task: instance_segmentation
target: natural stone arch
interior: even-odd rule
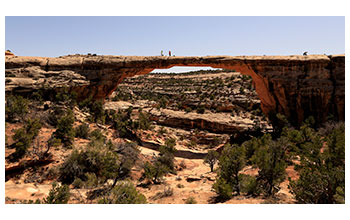
[[[209,66],[215,68],[232,69],[242,74],[251,76],[257,93],[261,101],[262,111],[267,115],[278,113],[284,114],[293,124],[298,125],[308,116],[313,116],[319,124],[324,122],[329,114],[333,114],[335,118],[341,120],[345,120],[345,55],[329,56],[321,55],[299,56],[219,56],[193,57],[170,57],[154,56],[150,57],[130,56],[102,56],[70,55],[57,58],[7,56],[5,60],[6,73],[22,77],[26,74],[30,79],[26,86],[32,88],[41,84],[32,77],[32,75],[49,75],[53,73],[79,79],[75,84],[67,83],[73,90],[77,91],[81,98],[92,96],[96,99],[104,99],[114,91],[124,78],[139,75],[147,74],[156,69],[170,68],[174,66]],[[6,77],[6,91],[10,91],[17,86],[7,82],[9,77]]]
[[[254,87],[261,102],[261,107],[262,111],[266,114],[272,109],[276,109],[276,103],[273,97],[269,92],[268,83],[264,78],[256,74],[252,68],[245,64],[227,65],[229,64],[208,64],[204,63],[198,64],[194,64],[188,63],[190,64],[180,64],[162,65],[161,67],[153,68],[149,68],[141,70],[134,75],[143,75],[151,73],[155,69],[167,69],[171,68],[175,66],[198,67],[207,67],[227,69],[232,70],[238,72],[243,75],[247,75],[252,77],[253,83],[253,87]],[[114,91],[124,78],[121,78],[117,85],[113,88],[111,92],[109,92],[107,96],[109,96]]]

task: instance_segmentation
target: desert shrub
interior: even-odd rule
[[[44,175],[44,178],[47,180],[52,180],[57,179],[57,177],[59,174],[58,168],[56,167],[52,167],[51,169],[50,167]]]
[[[242,75],[242,79],[243,81],[247,81],[251,79],[251,76],[246,75]]]
[[[176,144],[176,140],[174,139],[168,139],[165,141],[165,145],[161,146],[159,149],[159,155],[157,159],[157,163],[158,162],[164,166],[165,166],[166,170],[169,172],[175,173],[174,157],[174,153],[177,151],[175,147],[174,147]]]
[[[165,187],[163,191],[159,192],[158,192],[152,197],[150,198],[153,200],[161,199],[162,198],[169,197],[173,195],[173,189],[170,187]]]
[[[59,180],[65,184],[69,184],[73,182],[76,178],[83,179],[81,178],[86,179],[84,172],[86,168],[82,156],[79,151],[75,150],[74,150],[65,160],[63,164],[60,166],[59,171]]]
[[[176,152],[176,149],[174,148],[176,144],[176,139],[172,138],[167,138],[165,141],[165,146],[169,149],[167,150],[172,152],[172,153]]]
[[[132,135],[133,126],[133,122],[131,119],[132,108],[127,109],[129,110],[123,112],[120,110],[115,114],[113,116],[113,122],[112,129],[113,127],[116,131],[117,136],[121,137],[122,138],[130,138]]]
[[[193,140],[191,140],[188,144],[187,142],[187,146],[190,148],[194,148],[197,147],[197,143]]]
[[[159,128],[161,129],[158,130],[158,134],[160,135],[163,135],[167,133],[167,131],[163,126]]]
[[[74,91],[70,91],[69,88],[65,87],[57,91],[53,100],[53,101],[57,103],[60,102],[64,103],[69,106],[72,107],[76,105],[77,103],[77,93]]]
[[[345,203],[345,127],[343,123],[341,126],[337,127],[323,139],[318,134],[309,142],[303,144],[303,152],[300,156],[300,165],[295,165],[295,167],[299,172],[300,176],[299,179],[294,181],[290,180],[289,188],[299,203],[325,203],[329,204],[336,203]]]
[[[64,146],[69,147],[72,145],[74,138],[75,134],[74,133],[73,124],[75,120],[75,118],[73,112],[70,110],[68,110],[64,116],[63,116],[58,120],[56,132],[55,130],[54,135],[58,140],[59,138],[64,145]]]
[[[87,179],[86,180],[84,183],[84,187],[87,188],[93,188],[98,186],[99,185],[99,181],[95,173],[86,173],[85,175]]]
[[[294,155],[300,155],[307,151],[308,150],[304,148],[308,145],[305,144],[312,142],[314,138],[318,136],[315,129],[311,127],[310,126],[310,122],[311,124],[313,120],[314,119],[310,118],[305,122],[304,122],[300,129],[296,129],[289,127],[285,127],[282,132],[281,136],[286,138],[289,140],[290,144],[289,149],[288,147],[288,152]]]
[[[257,196],[259,195],[261,190],[260,189],[255,177],[249,175],[241,174],[239,176],[240,179],[241,189],[242,192],[247,194],[248,195]]]
[[[153,163],[147,162],[144,165],[144,170],[143,177],[153,182],[153,183],[157,183],[159,182],[161,177],[167,173],[169,172],[176,173],[174,163],[174,154],[176,151],[175,147],[174,147],[176,143],[174,139],[167,139],[165,143],[165,145],[161,146],[159,152],[160,150],[158,157],[154,159]]]
[[[94,122],[98,122],[103,124],[105,123],[106,113],[103,107],[103,102],[100,100],[93,100],[92,96],[89,97],[82,101],[78,104],[80,109],[87,110],[90,112],[91,116],[91,121]]]
[[[137,191],[137,190],[132,183],[127,181],[122,181],[124,182],[118,182],[109,195],[99,200],[98,203],[103,204],[143,204],[147,203],[147,200],[145,196],[141,193]]]
[[[89,135],[89,128],[88,124],[84,124],[86,123],[82,124],[77,127],[76,126],[75,133],[75,137],[80,138],[88,139]]]
[[[226,200],[230,199],[232,197],[233,191],[231,184],[227,183],[228,182],[224,179],[220,177],[219,178],[218,177],[212,187],[214,190],[218,195],[219,199]]]
[[[130,173],[132,168],[135,164],[138,159],[140,153],[140,149],[138,147],[135,143],[123,143],[117,145],[117,152],[119,155],[120,164],[119,166],[118,173],[113,184],[114,185],[116,184],[117,180],[122,179],[128,177]]]
[[[89,138],[91,140],[95,140],[99,142],[105,142],[106,138],[102,133],[100,129],[96,129],[94,130],[90,133]]]
[[[44,203],[51,204],[67,204],[69,200],[70,196],[70,191],[68,185],[64,185],[60,186],[55,182],[54,182],[48,196],[45,198],[43,199]]]
[[[285,127],[290,127],[290,124],[287,119],[286,116],[279,113],[275,114],[271,113],[270,112],[269,117],[271,121],[273,126],[274,134],[277,138],[278,137],[282,134],[281,133]]]
[[[92,121],[94,122],[98,122],[104,124],[105,122],[105,111],[103,107],[103,102],[101,101],[94,101],[88,106],[90,110],[90,112],[92,116]]]
[[[185,204],[197,204],[197,202],[194,197],[190,196],[192,197],[187,198],[185,202]]]
[[[167,167],[164,166],[164,165],[157,161],[153,162],[154,163],[147,162],[143,165],[143,169],[144,171],[142,175],[143,175],[143,178],[145,178],[150,181],[154,183],[159,183],[159,182],[161,179],[168,171]]]
[[[186,107],[185,109],[185,113],[186,112],[188,113],[192,111],[191,107]]]
[[[15,119],[19,117],[20,118],[23,120],[25,116],[28,112],[28,107],[29,101],[21,96],[10,95],[6,97],[5,111],[6,121],[13,122],[14,120]]]
[[[87,106],[91,105],[92,101],[92,96],[89,96],[89,97],[83,100],[78,103],[79,108],[85,110],[89,110],[89,107]]]
[[[265,145],[261,145],[256,151],[252,159],[259,169],[257,180],[262,190],[265,194],[269,196],[273,196],[277,192],[279,191],[279,185],[285,178],[285,170],[287,166],[286,162],[287,158],[285,153],[288,147],[289,143],[286,138],[281,138],[273,142],[268,136],[266,140],[270,140],[265,143]]]
[[[167,172],[170,172],[175,174],[176,172],[174,168],[174,156],[173,154],[169,152],[165,152],[165,153],[159,155],[157,159],[157,162],[164,166]]]
[[[83,182],[80,178],[75,178],[75,179],[72,184],[74,188],[79,188],[77,189],[82,188],[83,188],[84,184],[84,180]]]
[[[151,125],[149,118],[147,114],[148,113],[143,113],[141,110],[139,113],[138,128],[138,129],[145,130],[149,130]]]
[[[61,144],[61,140],[54,137],[54,135],[51,135],[51,136],[48,141],[47,144],[49,148],[54,147],[56,147],[60,145]]]
[[[253,137],[253,138],[249,140],[244,142],[242,145],[244,147],[245,151],[245,155],[247,163],[248,164],[252,164],[253,162],[253,156],[258,148],[261,146],[265,146],[271,142],[272,141],[272,137],[270,135],[266,135],[259,138]]]
[[[244,87],[242,85],[239,90],[240,94],[243,94],[244,96],[245,92]]]
[[[55,127],[57,126],[58,122],[66,113],[65,109],[61,107],[55,106],[54,105],[52,110],[50,110],[47,120],[47,123]]]
[[[39,199],[34,200],[36,201],[30,200],[22,200],[21,199],[20,204],[42,204],[42,201]]]
[[[218,151],[217,153],[215,150],[209,150],[205,158],[204,159],[204,163],[205,163],[209,164],[211,171],[212,172],[213,172],[214,166],[216,163],[219,157]]]
[[[218,187],[213,189],[215,189],[221,198],[227,198],[229,197],[224,193],[231,192],[236,192],[239,196],[240,192],[239,171],[242,170],[245,164],[245,152],[243,146],[231,145],[227,144],[224,149],[220,158],[219,159],[219,176],[216,181]],[[227,189],[226,189],[228,184],[230,188],[229,192]],[[225,195],[221,195],[222,192]]]
[[[115,91],[115,95],[112,99],[112,101],[119,101],[119,100],[123,101],[127,101],[132,99],[132,95],[130,93],[123,91],[118,87]]]
[[[44,96],[43,92],[44,94],[43,90],[40,89],[40,90],[34,92],[30,95],[30,99],[34,100],[39,102],[41,106],[42,105],[44,100],[43,96]]]
[[[196,112],[197,110],[197,113],[202,114],[205,112],[205,106],[199,106],[201,107],[197,108]]]
[[[75,149],[67,159],[64,162],[60,167],[59,172],[59,180],[66,184],[71,184],[76,178],[80,178],[83,182],[89,179],[87,173],[95,174],[101,182],[105,182],[108,179],[115,178],[118,174],[120,164],[117,153],[112,151],[108,149],[104,143],[95,141],[94,145],[87,145],[86,149],[79,151]]]
[[[159,101],[159,107],[162,108],[166,108],[166,107],[168,103],[168,99],[164,96],[163,95]]]
[[[14,146],[16,150],[16,151],[13,155],[15,159],[21,158],[26,154],[27,150],[33,142],[33,141],[38,134],[41,127],[42,126],[38,119],[28,119],[25,123],[24,127],[16,130],[16,131],[12,138],[15,141]]]

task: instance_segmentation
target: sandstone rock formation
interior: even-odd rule
[[[173,127],[187,129],[194,129],[196,128],[209,131],[215,133],[232,133],[243,130],[252,129],[254,125],[253,121],[246,118],[227,116],[227,114],[219,113],[215,113],[199,114],[191,112],[192,113],[186,113],[182,111],[175,111],[167,109],[162,109],[158,110],[154,108],[155,109],[142,109],[149,113],[150,120],[158,122],[157,124]]]
[[[14,52],[13,54],[12,52],[8,50],[6,51],[5,52],[5,56],[14,56]]]
[[[256,91],[261,101],[261,107],[263,112],[268,115],[279,113],[283,114],[296,125],[300,124],[305,118],[311,115],[320,123],[325,121],[328,115],[332,114],[336,119],[345,120],[345,55],[328,56],[322,55],[298,56],[225,56],[189,57],[168,57],[154,56],[150,57],[132,56],[102,56],[70,55],[56,58],[7,56],[5,60],[6,76],[6,91],[11,91],[19,87],[29,89],[37,89],[39,85],[49,84],[53,87],[59,87],[64,84],[77,91],[81,98],[91,96],[97,99],[104,98],[112,93],[124,78],[136,75],[146,74],[157,68],[169,68],[175,66],[210,66],[216,68],[232,69],[252,77]]]

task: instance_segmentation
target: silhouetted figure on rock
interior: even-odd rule
[[[303,56],[307,56],[307,52],[308,53],[306,50],[303,54]]]

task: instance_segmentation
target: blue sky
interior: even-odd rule
[[[54,57],[69,54],[81,53],[79,54],[94,53],[108,55],[138,55],[142,56],[159,55],[162,49],[166,55],[170,49],[176,56],[239,55],[281,55],[302,54],[305,50],[312,54],[336,54],[345,53],[345,17],[237,17],[233,16],[227,17],[217,17],[213,16],[203,17],[163,17],[159,16],[145,17],[7,17],[5,19],[5,48],[13,51],[16,55],[25,56],[43,56]]]

